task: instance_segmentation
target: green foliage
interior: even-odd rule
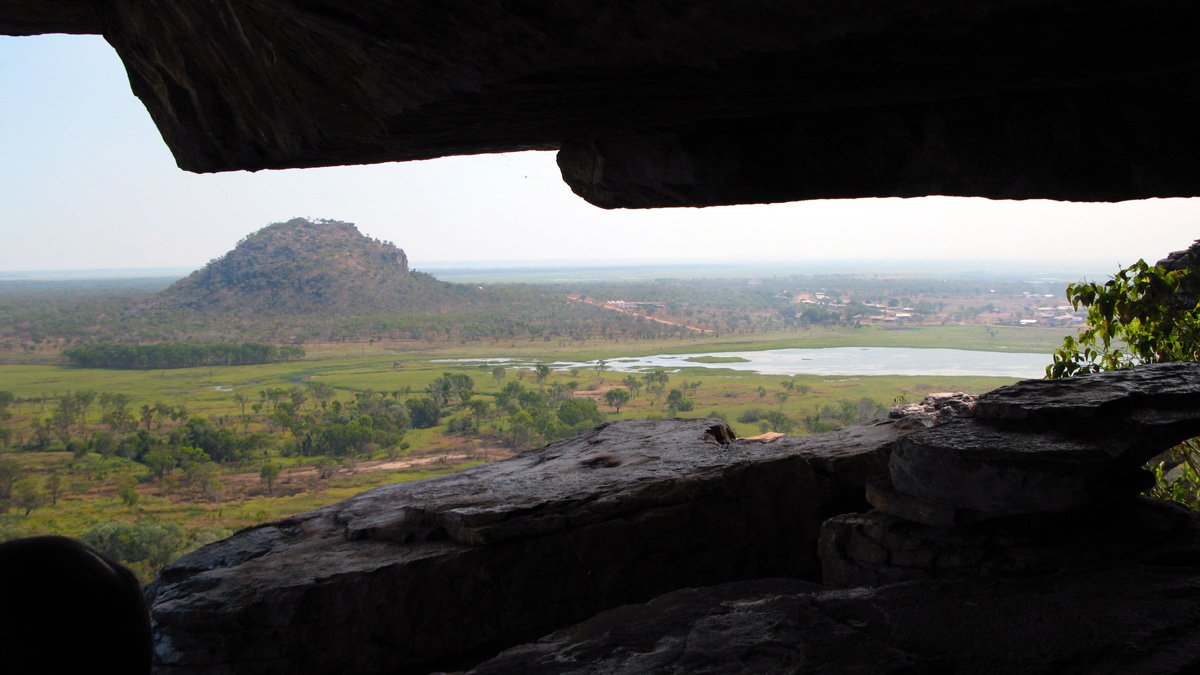
[[[1046,370],[1046,376],[1053,379],[1153,363],[1200,360],[1200,271],[1194,268],[1168,270],[1139,260],[1103,284],[1084,282],[1067,286],[1067,296],[1075,308],[1087,307],[1089,324],[1076,336],[1067,336]],[[1149,467],[1158,480],[1150,495],[1200,509],[1200,440],[1194,438],[1175,447]]]
[[[82,536],[83,541],[101,553],[124,563],[144,563],[156,567],[161,567],[171,561],[187,543],[187,538],[182,528],[175,523],[161,523],[150,520],[139,520],[134,522],[109,522],[97,524]]]
[[[11,488],[12,503],[18,508],[24,510],[24,515],[28,516],[33,509],[43,505],[49,500],[42,486],[42,482],[32,475],[27,475],[18,479]]]
[[[241,344],[227,343],[200,344],[196,343],[138,344],[103,343],[67,349],[62,352],[72,366],[88,368],[138,369],[166,369],[205,366],[252,365],[296,360],[304,357],[304,349],[293,346],[276,346],[259,343],[246,342]]]
[[[0,507],[6,507],[8,502],[13,497],[14,486],[19,479],[24,475],[24,471],[20,464],[13,458],[0,456]]]
[[[422,429],[437,426],[441,418],[441,408],[432,398],[428,397],[405,400],[405,405],[409,414],[413,428]]]
[[[771,411],[766,415],[765,420],[770,431],[781,433],[790,433],[794,428],[794,424],[790,418],[785,414],[779,411]]]
[[[628,402],[631,398],[631,394],[628,390],[621,388],[616,388],[607,391],[604,395],[605,400],[608,405],[614,408],[618,414],[622,406]]]
[[[1053,362],[1046,370],[1047,377],[1056,378],[1128,367],[1144,363],[1197,360],[1200,356],[1200,274],[1191,269],[1168,270],[1139,261],[1103,284],[1083,282],[1067,286],[1067,297],[1075,308],[1087,307],[1089,324],[1076,336],[1065,337],[1063,346],[1054,353]]]
[[[136,506],[140,499],[140,495],[137,491],[137,481],[131,476],[126,475],[121,478],[118,483],[118,495],[122,503],[131,510]]]
[[[410,399],[402,405],[397,399],[371,390],[356,393],[354,400],[343,406],[337,402],[318,413],[298,418],[291,428],[296,438],[293,448],[297,453],[305,456],[324,455],[340,458],[352,458],[382,447],[392,447],[400,444],[406,432],[415,421],[430,427],[438,425],[440,410],[429,397]]]
[[[667,404],[670,414],[673,415],[678,412],[685,412],[693,410],[694,406],[694,402],[692,398],[687,397],[682,389],[676,388],[670,391],[667,397]]]
[[[743,411],[738,415],[737,420],[738,422],[751,424],[756,423],[765,418],[768,412],[760,408],[750,408]]]
[[[273,489],[274,483],[280,473],[280,466],[276,463],[269,460],[262,465],[260,472],[260,480],[267,485],[269,494],[273,494]]]
[[[590,399],[572,397],[562,401],[556,412],[558,419],[573,431],[591,427],[600,423],[603,419],[597,408],[596,403]]]
[[[144,518],[131,522],[114,521],[97,524],[82,535],[81,539],[99,552],[132,568],[144,582],[153,579],[163,567],[184,552],[228,536],[230,532],[227,528],[215,527],[198,528],[187,533],[180,525]]]

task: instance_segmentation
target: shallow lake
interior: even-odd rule
[[[655,368],[718,368],[749,371],[766,374],[950,376],[990,376],[1020,378],[1041,378],[1052,357],[1048,354],[991,352],[948,349],[843,347],[812,349],[785,349],[735,352],[706,352],[621,358],[606,361],[606,372],[640,372]],[[441,362],[506,364],[515,367],[531,367],[533,363],[520,360],[496,358],[492,359],[448,359]],[[586,362],[547,362],[553,369],[560,370],[596,368],[596,361]]]

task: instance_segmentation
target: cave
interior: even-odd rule
[[[618,424],[465,474],[375,490],[318,511],[243,531],[177,561],[148,589],[158,672],[607,672],[842,672],[1184,671],[1200,668],[1200,517],[1136,497],[1140,462],[1200,430],[1200,372],[1195,364],[1170,364],[1055,383],[1021,382],[957,408],[937,401],[878,425],[771,443],[735,439],[717,420]],[[694,207],[816,199],[939,195],[1105,202],[1200,195],[1200,54],[1194,46],[1200,6],[1179,2],[992,0],[963,4],[926,2],[530,2],[526,0],[343,2],[324,0],[171,1],[1,0],[0,35],[100,34],[112,45],[181,170],[207,172],[363,164],[521,150],[556,150],[563,179],[579,197],[602,208]]]

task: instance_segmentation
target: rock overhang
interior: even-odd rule
[[[92,2],[5,0],[0,33],[77,32],[103,34],[124,61],[131,81],[182,168],[199,172],[371,163],[512,150],[558,149],[563,176],[578,194],[601,207],[699,206],[823,198],[941,195],[1105,201],[1200,194],[1200,132],[1193,123],[1200,112],[1200,54],[1193,48],[1200,6],[1171,1],[1091,3],[1042,0],[990,0],[963,5],[913,0],[898,2],[518,2],[514,0],[464,0],[429,5],[403,0],[367,3],[309,0]]]

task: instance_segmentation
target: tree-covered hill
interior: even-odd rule
[[[425,273],[410,271],[404,251],[392,244],[362,235],[352,223],[296,218],[286,222],[272,224],[244,238],[234,249],[168,288],[147,305],[147,309],[161,310],[180,309],[220,315],[371,315],[387,313],[455,309],[471,303],[473,287],[440,282]]]

